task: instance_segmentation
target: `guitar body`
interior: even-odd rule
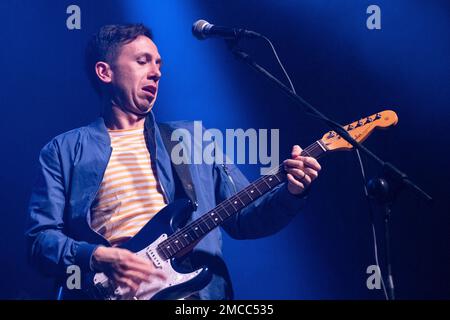
[[[62,298],[87,299],[118,300],[137,299],[141,300],[158,299],[183,299],[200,290],[206,286],[211,279],[211,274],[206,266],[189,273],[182,273],[177,270],[177,263],[176,258],[165,260],[158,255],[157,246],[169,236],[186,223],[193,210],[190,200],[180,199],[168,205],[157,214],[132,238],[118,247],[129,250],[144,258],[152,261],[156,268],[160,269],[166,276],[166,280],[156,279],[150,283],[142,283],[136,295],[130,296],[126,290],[120,287],[115,287],[105,274],[101,273],[91,273],[85,276],[82,285],[82,290],[66,290]]]

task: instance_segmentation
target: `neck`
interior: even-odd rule
[[[108,98],[104,98],[102,101],[102,115],[105,121],[105,124],[108,129],[115,130],[132,129],[143,128],[145,120],[145,115],[138,115],[134,113],[129,112],[124,108],[116,104],[112,99]]]

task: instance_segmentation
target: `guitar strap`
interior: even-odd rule
[[[172,167],[174,168],[177,175],[180,181],[184,191],[196,209],[197,207],[197,199],[194,185],[189,167],[187,163],[175,164],[171,161]],[[158,123],[159,130],[166,149],[170,157],[171,150],[177,145],[178,141],[171,141],[172,128],[167,124],[162,123]]]

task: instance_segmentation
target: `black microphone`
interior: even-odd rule
[[[192,28],[192,32],[195,37],[200,40],[203,40],[209,37],[219,37],[227,39],[252,38],[261,37],[263,36],[256,32],[248,30],[237,28],[221,27],[223,26],[216,26],[204,20],[198,20],[193,24]]]

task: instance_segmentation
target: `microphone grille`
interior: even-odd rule
[[[206,38],[205,34],[204,33],[204,29],[207,25],[211,24],[205,20],[200,19],[200,20],[195,21],[192,27],[192,34],[198,39],[202,40]]]

